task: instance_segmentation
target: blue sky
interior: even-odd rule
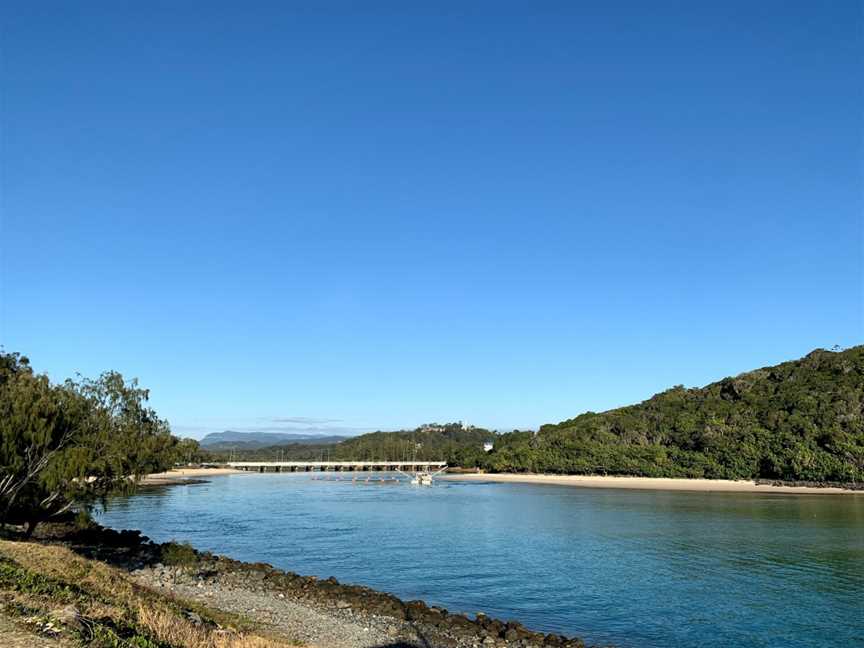
[[[862,167],[862,12],[859,2],[553,2],[5,3],[2,10],[2,195],[0,205],[0,341],[57,378],[115,368],[152,389],[152,404],[183,435],[226,429],[353,431],[458,419],[495,428],[527,427],[641,400],[673,384],[699,385],[726,375],[804,355],[814,348],[862,343]]]

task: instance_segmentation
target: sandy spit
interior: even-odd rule
[[[855,491],[834,487],[779,486],[760,484],[750,481],[739,481],[710,479],[658,478],[611,476],[568,475],[519,474],[509,473],[476,473],[472,474],[447,474],[444,479],[458,481],[499,482],[535,484],[547,484],[591,488],[636,489],[678,491],[786,494],[843,494],[864,496],[864,491]]]
[[[231,474],[243,473],[243,471],[227,467],[223,468],[190,468],[174,469],[166,472],[149,474],[141,480],[141,484],[148,485],[156,485],[179,484],[189,481],[205,479],[209,477]]]

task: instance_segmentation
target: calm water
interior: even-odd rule
[[[114,502],[101,521],[115,528],[137,528],[158,542],[176,539],[242,560],[267,562],[300,573],[370,585],[408,599],[420,598],[462,613],[482,612],[505,619],[516,618],[532,628],[582,636],[586,641],[626,647],[864,647],[864,496],[797,496],[623,491],[528,485],[440,482],[433,487],[365,486],[314,480],[308,475],[252,474],[215,477],[210,484],[164,488]]]

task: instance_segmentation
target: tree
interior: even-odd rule
[[[200,444],[197,440],[189,438],[180,438],[177,443],[175,450],[176,455],[175,462],[188,464],[193,463],[200,463],[209,459],[208,453],[201,448]]]
[[[19,498],[31,488],[61,451],[71,445],[75,435],[74,417],[70,394],[50,384],[47,377],[34,374],[26,357],[15,354],[1,354],[0,359],[0,471],[0,522],[4,521],[19,502]]]
[[[177,440],[171,436],[167,422],[159,418],[147,404],[149,394],[133,380],[128,382],[117,372],[105,372],[97,379],[68,380],[62,384],[52,384],[47,377],[33,372],[27,359],[17,354],[0,354],[0,506],[0,521],[27,522],[28,534],[41,521],[75,508],[86,508],[114,493],[132,490],[143,475],[169,468],[176,456]]]

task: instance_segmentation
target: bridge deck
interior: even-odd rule
[[[277,472],[286,471],[314,471],[318,470],[351,471],[388,471],[393,470],[416,471],[440,470],[447,467],[447,463],[442,461],[372,461],[322,462],[308,461],[257,461],[245,461],[243,462],[228,462],[228,466],[241,470],[247,470],[263,472],[271,469]]]

